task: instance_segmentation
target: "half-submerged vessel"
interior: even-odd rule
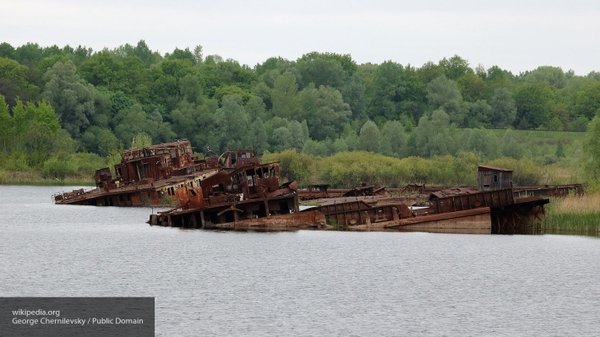
[[[258,162],[255,151],[251,150],[243,150],[229,151],[218,157],[214,156],[201,159],[194,154],[191,144],[187,139],[178,141],[130,149],[123,152],[121,161],[114,166],[115,178],[108,167],[97,170],[94,176],[96,187],[91,189],[77,189],[70,192],[58,193],[53,196],[55,204],[68,204],[106,206],[166,206],[173,205],[176,190],[183,187],[199,187],[201,181],[216,174],[223,169],[234,169],[249,163]]]

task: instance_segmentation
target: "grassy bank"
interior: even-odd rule
[[[85,177],[83,176],[70,176],[60,179],[49,177],[45,177],[41,174],[37,172],[20,172],[22,171],[14,172],[9,172],[0,170],[0,185],[27,185],[50,186],[93,186],[94,183],[90,176]]]
[[[581,197],[575,196],[571,196],[564,198],[553,198],[546,209],[545,230],[550,233],[568,233],[592,235],[600,235],[600,192],[595,192]]]

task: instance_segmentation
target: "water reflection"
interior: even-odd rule
[[[600,227],[587,226],[589,227],[567,228],[554,228],[556,227],[548,228],[544,228],[543,234],[560,235],[572,235],[581,236],[600,237]]]

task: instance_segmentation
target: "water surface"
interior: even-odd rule
[[[0,296],[156,296],[156,332],[160,336],[600,336],[600,240],[596,238],[558,235],[516,236],[469,235],[386,232],[364,233],[308,231],[276,233],[222,232],[151,227],[145,223],[152,209],[56,205],[51,202],[51,194],[71,188],[49,187],[0,186]]]

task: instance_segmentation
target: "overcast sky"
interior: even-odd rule
[[[389,60],[418,67],[429,61],[437,62],[444,57],[458,55],[468,60],[472,68],[480,64],[486,68],[497,65],[516,74],[543,65],[561,66],[565,71],[571,69],[582,76],[593,70],[600,71],[600,0],[555,1],[551,0],[453,0],[408,1],[398,0],[298,0],[294,1],[278,0],[247,1],[239,0],[184,0],[180,1],[136,0],[106,0],[98,1],[76,0],[0,0],[0,42],[7,42],[16,47],[29,42],[35,42],[43,46],[83,45],[97,50],[114,48],[126,43],[134,45],[143,38],[152,50],[164,53],[180,48],[203,46],[205,55],[217,54],[226,59],[231,58],[251,67],[277,55],[292,61],[311,51],[350,54],[357,63],[379,63]]]

